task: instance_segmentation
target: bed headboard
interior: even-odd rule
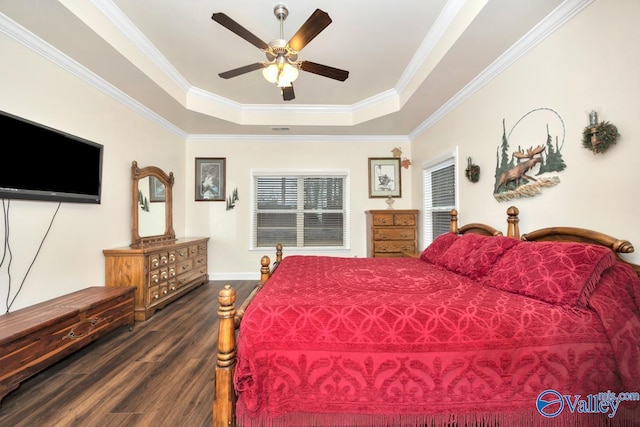
[[[607,247],[613,251],[617,259],[632,266],[640,277],[640,265],[633,264],[621,257],[621,254],[634,253],[634,246],[627,240],[615,238],[600,232],[588,229],[576,227],[549,227],[522,234],[521,239],[525,241],[563,241],[578,242],[601,245]]]
[[[473,233],[490,236],[501,236],[504,234],[502,232],[495,228],[486,224],[476,223],[465,224],[464,226],[458,226],[458,212],[456,209],[452,209],[450,213],[450,232],[457,234]]]

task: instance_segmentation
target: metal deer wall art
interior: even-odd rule
[[[560,172],[566,168],[561,152],[564,141],[564,123],[556,112],[547,108],[542,108],[531,111],[523,116],[507,134],[504,119],[502,143],[498,148],[495,173],[494,198],[500,202],[510,200],[515,198],[530,197],[540,194],[542,188],[556,186],[560,181],[559,177],[549,173]],[[546,127],[546,142],[536,146],[530,145],[525,150],[520,144],[514,152],[510,150],[510,142],[528,141],[532,139],[531,133],[538,134],[538,129]],[[555,143],[552,134],[552,128],[557,132],[562,132],[562,143],[559,142],[559,137],[555,135]],[[514,133],[517,126],[521,126],[524,131]]]

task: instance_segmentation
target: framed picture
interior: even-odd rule
[[[149,193],[150,197],[149,202],[165,202],[165,186],[157,178],[153,176],[149,176]]]
[[[195,158],[195,201],[225,201],[226,171],[226,158]]]
[[[392,197],[396,198],[401,197],[401,170],[400,172],[401,161],[399,157],[394,157],[390,158],[368,158],[369,165],[368,169],[369,185],[369,198],[383,198]]]

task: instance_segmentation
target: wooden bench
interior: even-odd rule
[[[10,392],[19,387],[20,383],[42,370],[118,327],[128,325],[130,331],[134,323],[134,297],[135,287],[90,287],[0,316],[0,402]]]

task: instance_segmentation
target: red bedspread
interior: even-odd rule
[[[467,278],[418,259],[400,258],[379,259],[311,256],[287,256],[248,308],[240,327],[235,384],[238,393],[237,418],[240,425],[319,425],[411,425],[470,420],[545,423],[535,406],[538,395],[546,388],[580,396],[609,391],[636,391],[640,380],[636,362],[628,362],[629,352],[637,351],[627,345],[611,346],[610,338],[616,339],[616,330],[639,334],[638,319],[630,321],[606,310],[618,311],[608,292],[601,292],[599,312],[591,308],[567,308],[479,284]],[[581,416],[597,425],[606,414],[565,414],[553,421]],[[632,367],[627,366],[624,379],[617,373],[620,359]],[[633,296],[624,303],[633,314]]]

